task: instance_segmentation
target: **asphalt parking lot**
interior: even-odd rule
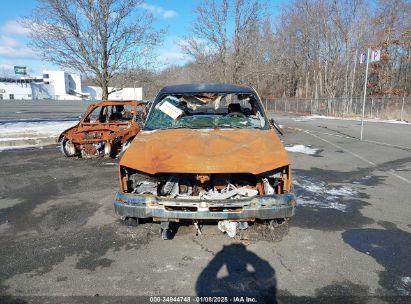
[[[238,241],[223,234],[213,225],[205,226],[202,235],[196,236],[192,226],[179,227],[172,241],[163,241],[159,236],[157,224],[146,223],[136,227],[125,226],[118,221],[113,209],[113,197],[118,185],[116,160],[89,160],[64,158],[56,146],[4,151],[0,153],[0,261],[0,293],[12,299],[23,299],[27,296],[106,296],[207,295],[226,294],[317,297],[326,296],[358,296],[365,300],[370,296],[411,296],[411,125],[366,122],[365,142],[359,142],[359,121],[315,119],[274,115],[285,131],[284,144],[290,148],[300,144],[313,153],[290,152],[294,178],[294,187],[299,203],[297,213],[286,226],[281,227],[273,240],[266,239]]]

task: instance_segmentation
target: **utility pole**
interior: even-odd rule
[[[368,69],[370,58],[370,48],[367,49],[366,66],[366,71],[364,83],[363,103],[362,108],[362,113],[361,126],[360,141],[364,140],[363,139],[363,131],[364,123],[365,107],[366,95],[367,85],[368,73]]]
[[[403,121],[403,117],[404,107],[405,97],[403,97],[402,100],[401,112],[400,116],[400,120]]]
[[[354,83],[355,79],[355,75],[357,63],[358,57],[358,48],[355,53],[354,64],[353,72],[352,74],[351,91],[350,98],[350,102],[347,113],[348,112],[352,110],[353,100]]]

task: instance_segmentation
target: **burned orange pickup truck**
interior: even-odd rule
[[[145,103],[137,101],[103,101],[98,103],[90,105],[78,124],[62,132],[58,140],[60,144],[62,153],[68,157],[95,157],[99,156],[114,157],[120,152],[126,149],[129,144],[139,132],[144,121],[147,109]]]
[[[170,222],[192,221],[198,229],[203,221],[216,221],[220,230],[227,229],[227,234],[236,234],[229,228],[231,223],[242,236],[250,223],[257,221],[266,223],[273,226],[293,216],[296,205],[296,198],[291,192],[292,176],[288,155],[273,126],[267,118],[260,100],[255,90],[249,87],[225,84],[194,84],[164,87],[159,93],[150,109],[143,130],[137,135],[128,149],[121,158],[119,166],[120,189],[115,198],[115,211],[124,220],[131,220],[138,224],[139,219],[148,218],[161,222],[162,237],[166,239],[170,238]]]

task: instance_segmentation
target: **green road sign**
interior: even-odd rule
[[[15,75],[24,75],[28,74],[26,72],[26,67],[18,66],[14,66],[14,69]]]

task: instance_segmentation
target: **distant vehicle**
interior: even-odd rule
[[[61,133],[58,140],[61,146],[61,150],[64,155],[68,157],[97,157],[101,156],[115,158],[120,152],[125,150],[133,139],[139,132],[146,116],[147,108],[146,103],[137,101],[104,101],[90,105],[85,113],[81,118],[79,123]]]
[[[238,232],[243,237],[248,224],[257,221],[262,222],[269,226],[275,227],[293,215],[296,205],[296,198],[291,192],[292,178],[290,164],[286,150],[275,131],[278,127],[268,120],[256,91],[249,87],[225,84],[194,84],[169,86],[162,89],[153,102],[143,129],[135,138],[129,148],[123,155],[119,164],[120,191],[115,196],[115,211],[123,220],[132,221],[135,225],[141,218],[150,218],[161,223],[161,232],[163,239],[171,238],[170,222],[192,221],[200,231],[199,224],[206,221],[219,221],[218,226],[232,236]]]

